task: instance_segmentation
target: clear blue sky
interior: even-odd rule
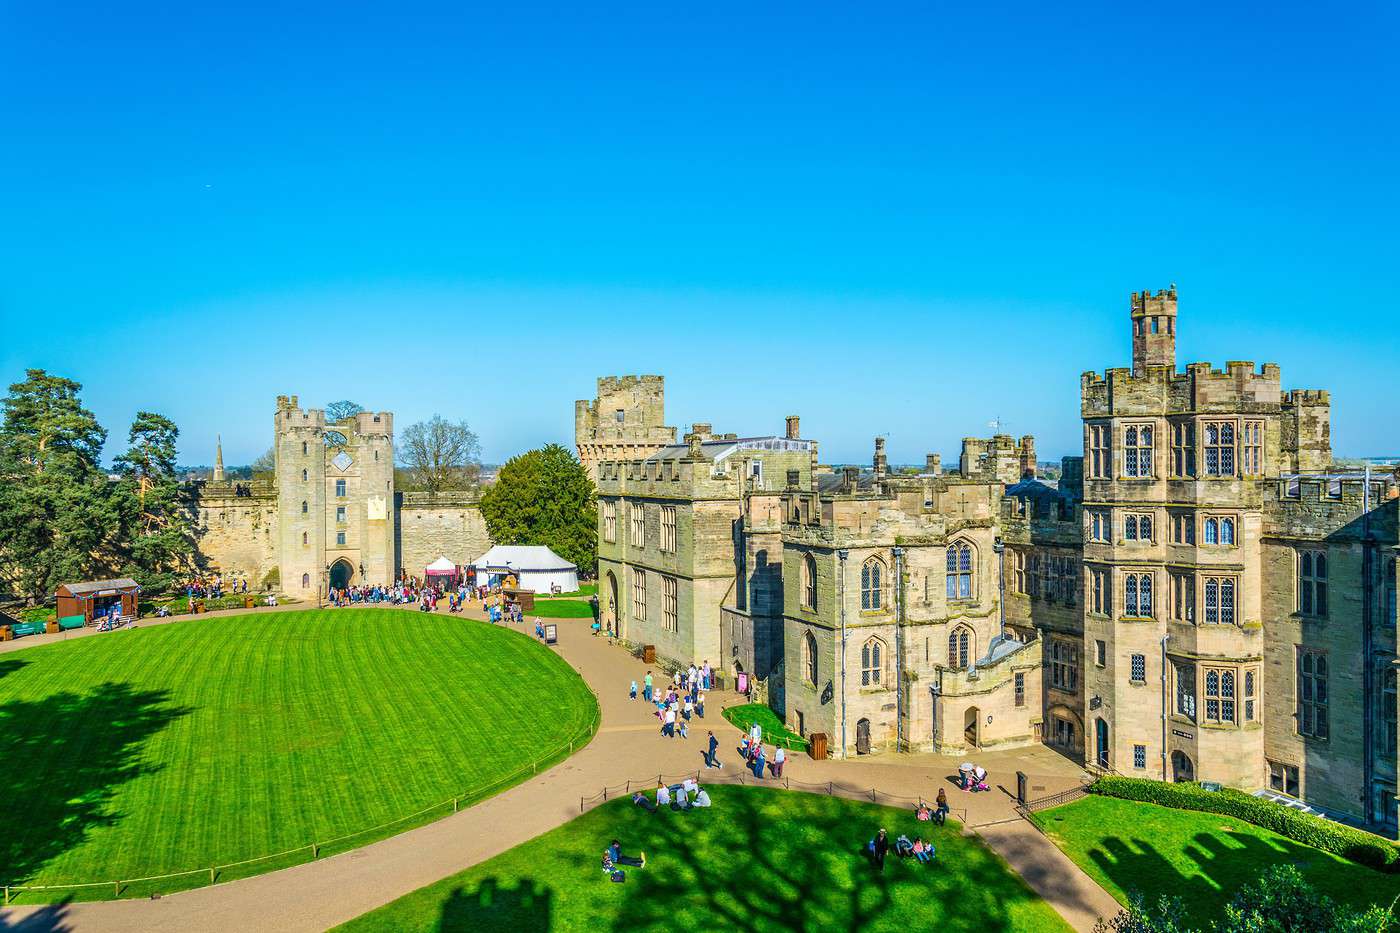
[[[892,461],[917,461],[1002,417],[1011,433],[1033,432],[1046,459],[1077,450],[1079,372],[1128,363],[1127,293],[1179,284],[1181,361],[1277,360],[1288,386],[1332,389],[1334,446],[1343,455],[1400,453],[1395,404],[1400,357],[1396,4],[1319,4],[889,5],[468,5],[389,4],[7,4],[0,8],[0,205],[0,381],[37,366],[75,378],[119,445],[138,407],[168,413],[183,428],[182,461],[209,462],[218,431],[229,463],[245,462],[267,448],[276,394],[318,405],[343,397],[396,412],[401,426],[436,412],[472,423],[492,461],[546,441],[572,442],[572,400],[591,396],[597,374],[665,373],[670,423],[712,422],[718,431],[777,432],[793,412],[831,460],[867,460],[873,435],[887,433]]]

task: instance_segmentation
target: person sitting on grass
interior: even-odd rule
[[[935,847],[924,842],[921,837],[916,837],[913,846],[913,853],[916,859],[921,863],[927,863],[932,861],[935,856]]]
[[[920,801],[916,808],[916,819],[920,821],[931,821],[933,817],[931,809],[924,803]]]
[[[656,793],[656,804],[657,808],[669,806],[671,802],[671,794],[669,788],[662,781],[658,786]]]
[[[638,792],[633,795],[632,800],[633,804],[642,807],[651,813],[655,813],[657,809],[657,805],[652,802],[645,794]]]
[[[698,808],[710,807],[712,804],[711,799],[706,790],[702,787],[697,789],[695,798],[692,805]]]
[[[906,835],[901,834],[896,840],[895,847],[896,854],[902,858],[906,858],[914,854],[913,843]]]
[[[608,849],[608,852],[613,862],[618,865],[637,867],[644,867],[646,862],[646,857],[644,851],[640,853],[640,857],[629,857],[622,854],[619,839],[613,839]]]

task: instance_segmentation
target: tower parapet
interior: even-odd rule
[[[1150,367],[1164,367],[1175,370],[1176,354],[1175,349],[1177,306],[1176,288],[1174,283],[1168,290],[1160,290],[1154,295],[1147,290],[1132,293],[1130,300],[1130,316],[1132,324],[1132,351],[1133,370],[1135,374],[1143,373]]]
[[[597,396],[592,400],[575,401],[576,444],[580,460],[596,484],[598,463],[603,460],[626,460],[643,458],[676,441],[676,427],[664,425],[664,377],[657,375],[600,376],[597,380]]]

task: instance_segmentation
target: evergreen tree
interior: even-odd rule
[[[81,406],[78,383],[36,369],[27,371],[26,380],[12,385],[3,403],[4,415],[0,428],[0,579],[10,590],[32,601],[51,595],[58,584],[103,576],[112,570],[113,542],[120,533],[120,524],[99,458],[107,435],[92,413]]]
[[[482,495],[481,510],[492,540],[500,544],[545,545],[586,573],[595,571],[597,555],[596,491],[584,468],[569,450],[556,443],[512,458],[500,470],[496,481]]]
[[[114,461],[120,477],[115,493],[123,524],[120,542],[123,572],[154,591],[168,586],[176,575],[193,567],[195,549],[193,507],[177,476],[176,457],[178,429],[172,421],[158,414],[140,411],[128,432],[130,449]]]

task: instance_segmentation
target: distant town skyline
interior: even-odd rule
[[[1334,449],[1341,456],[1400,454],[1392,407],[1400,347],[1389,273],[1396,254],[1396,64],[1388,44],[1400,14],[1386,3],[1326,12],[1296,3],[1269,9],[1017,8],[936,10],[894,4],[877,15],[839,7],[746,9],[742,24],[716,10],[615,11],[415,5],[348,16],[340,6],[287,11],[254,5],[232,20],[217,10],[14,8],[0,15],[0,49],[15,93],[0,102],[0,119],[17,130],[0,155],[7,223],[0,230],[0,380],[16,383],[31,366],[79,380],[118,453],[137,409],[159,410],[181,426],[181,462],[210,463],[220,433],[227,463],[249,463],[269,446],[275,396],[296,393],[307,406],[348,397],[408,424],[436,413],[472,423],[490,462],[547,442],[572,443],[572,406],[601,374],[658,373],[667,377],[668,423],[775,434],[794,412],[827,461],[864,462],[882,433],[892,462],[919,463],[927,451],[955,454],[963,435],[1034,434],[1043,460],[1079,451],[1078,374],[1128,364],[1128,293],[1179,285],[1181,362],[1277,361],[1286,386],[1332,392]]]

